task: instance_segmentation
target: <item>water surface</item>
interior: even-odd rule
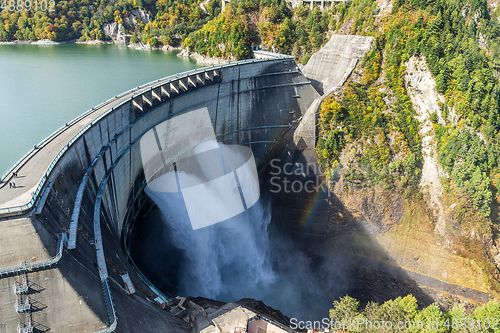
[[[114,96],[137,86],[166,76],[200,67],[194,60],[176,57],[178,51],[146,51],[131,49],[123,45],[105,45],[61,44],[59,45],[0,45],[0,174],[33,146],[64,124],[96,105]]]

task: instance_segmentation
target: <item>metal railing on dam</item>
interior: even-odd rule
[[[24,263],[20,266],[14,266],[0,269],[0,277],[12,274],[17,274],[21,273],[35,270],[40,269],[44,269],[58,263],[62,256],[64,245],[64,238],[62,235],[58,235],[59,240],[57,252],[55,256],[49,259],[36,262],[32,263]]]
[[[241,65],[247,63],[274,61],[277,59],[251,59],[192,70],[156,80],[129,90],[102,103],[69,122],[57,130],[32,148],[2,174],[0,178],[0,182],[4,182],[16,168],[20,168],[25,161],[31,158],[43,149],[44,144],[51,141],[70,127],[76,124],[84,118],[90,115],[98,109],[103,108],[130,94],[131,96],[121,101],[100,115],[87,125],[70,140],[65,144],[49,165],[41,178],[31,196],[30,200],[25,204],[4,208],[0,208],[0,217],[19,215],[23,214],[31,210],[35,205],[39,197],[46,182],[55,166],[68,149],[85,133],[103,118],[116,109],[128,103],[132,104],[133,108],[139,112],[146,112],[156,106],[180,95],[201,87],[220,82],[221,79],[220,74],[223,68]],[[283,56],[284,59],[294,59],[290,56]]]
[[[314,90],[309,82],[297,69],[292,59],[265,59],[247,61],[210,67],[172,76],[162,82],[157,81],[121,96],[118,101],[113,100],[62,135],[58,134],[49,146],[52,152],[40,165],[38,176],[44,171],[45,183],[33,185],[39,187],[38,197],[31,197],[33,210],[37,220],[52,233],[67,231],[68,249],[60,263],[57,271],[42,271],[41,274],[63,274],[63,283],[69,282],[81,296],[92,290],[94,297],[86,301],[100,314],[100,321],[106,326],[97,326],[91,331],[110,332],[119,329],[126,331],[140,331],[140,317],[145,318],[160,310],[146,307],[144,311],[138,309],[133,315],[127,312],[130,307],[137,307],[139,297],[166,298],[134,265],[124,247],[125,229],[132,228],[127,219],[136,216],[141,204],[133,201],[145,185],[139,143],[142,135],[167,119],[204,107],[208,108],[216,136],[222,143],[248,145],[261,156],[280,141],[283,133],[294,129],[313,98],[309,94]],[[126,272],[130,272],[139,294],[124,298],[127,293],[119,279]],[[147,324],[155,322],[153,331],[160,331],[160,321],[166,321],[171,332],[179,333],[170,316],[160,315],[155,320],[152,316]],[[55,314],[64,310],[56,309],[53,315],[48,309],[47,326],[67,325],[67,321]],[[15,173],[23,164],[25,169],[33,164],[33,157],[27,166],[24,161],[14,168]],[[78,281],[70,280],[77,274]]]

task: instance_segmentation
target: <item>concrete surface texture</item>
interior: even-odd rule
[[[351,58],[340,58],[334,54],[334,59],[340,60],[334,69],[324,71],[326,76],[321,76],[326,85],[317,90],[327,89],[323,95],[315,94],[315,98],[308,108],[292,135],[286,138],[289,142],[280,152],[274,156],[274,162],[266,168],[268,177],[264,183],[272,198],[272,220],[275,225],[285,230],[297,239],[308,244],[316,244],[321,243],[326,239],[327,229],[330,213],[329,205],[330,195],[328,189],[327,180],[318,161],[318,157],[315,148],[318,134],[316,125],[321,104],[326,97],[343,86],[355,68],[359,58],[363,56],[366,49],[361,49]],[[316,58],[307,64],[310,70],[321,69],[328,69],[332,67],[332,47],[337,44],[332,43],[332,40],[344,40],[350,40],[339,36],[334,36],[328,44],[317,53],[312,56]],[[309,78],[314,82],[314,78],[319,79],[314,73],[309,72]],[[277,176],[275,175],[277,170],[283,171]],[[307,73],[306,67],[303,73]],[[366,45],[370,44],[365,40]]]
[[[284,133],[294,129],[317,94],[309,82],[296,67],[292,58],[244,62],[205,69],[192,75],[181,78],[173,77],[151,90],[144,88],[130,100],[119,105],[109,112],[107,108],[86,116],[51,139],[15,168],[24,186],[14,192],[3,186],[1,196],[3,203],[24,203],[31,195],[30,191],[46,171],[54,156],[79,130],[95,119],[91,127],[71,144],[55,165],[45,185],[52,184],[39,208],[40,196],[35,205],[35,210],[16,217],[4,217],[0,219],[0,262],[2,266],[20,265],[24,261],[49,259],[56,254],[57,235],[73,227],[77,236],[75,249],[64,251],[57,265],[41,270],[25,272],[30,289],[23,299],[29,298],[33,309],[27,314],[17,314],[14,306],[16,298],[12,288],[14,281],[22,281],[22,276],[0,276],[0,331],[13,332],[20,322],[25,323],[29,319],[36,330],[44,332],[92,332],[108,328],[110,332],[114,330],[114,312],[117,318],[116,332],[187,332],[191,329],[186,322],[175,317],[154,301],[160,294],[153,286],[139,276],[123,249],[127,233],[125,221],[133,220],[140,208],[140,200],[145,182],[140,155],[140,138],[149,129],[174,115],[204,107],[208,109],[218,141],[228,144],[241,144],[252,148],[257,164],[265,163],[269,151],[279,144]],[[137,292],[129,296],[121,275],[128,273]],[[81,200],[76,200],[78,189],[86,172],[89,176]],[[76,206],[80,208],[78,223],[71,223],[71,215]],[[109,284],[110,294],[102,288]]]
[[[353,60],[361,59],[366,51],[369,49],[374,37],[367,37],[351,35],[333,35],[328,43],[312,56],[304,67],[303,72],[306,77],[312,80],[313,85],[320,94],[323,94],[340,83],[344,75],[345,71],[351,64]]]
[[[286,330],[283,328],[273,323],[267,321],[265,320],[257,319],[248,323],[247,328],[247,332],[250,333],[260,333],[264,331],[265,332],[282,333],[289,333],[290,331],[291,330]]]
[[[26,274],[28,289],[27,296],[32,307],[31,318],[32,323],[39,331],[43,332],[50,328],[55,331],[67,331],[77,327],[86,327],[90,332],[106,328],[105,320],[106,312],[97,312],[89,307],[82,296],[77,294],[66,277],[58,269],[48,269]],[[22,217],[20,218],[10,218],[0,221],[0,242],[1,246],[0,267],[19,265],[23,262],[38,261],[52,257],[56,254],[57,240],[43,225],[38,219],[31,217]],[[19,321],[24,321],[14,308],[16,297],[12,289],[13,283],[22,281],[22,276],[0,277],[0,332],[15,332]],[[95,290],[89,290],[85,297],[97,298],[103,293],[99,291],[100,284],[97,284]],[[92,286],[92,283],[75,280],[76,283]],[[51,308],[50,316],[43,310]]]
[[[241,328],[246,329],[248,321],[257,315],[256,313],[241,306],[235,303],[228,303],[219,308],[211,307],[205,309],[197,305],[190,301],[188,308],[192,312],[191,316],[193,317],[194,321],[193,325],[195,333],[218,333],[234,331],[235,328]]]

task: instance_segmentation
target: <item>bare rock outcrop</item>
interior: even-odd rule
[[[144,24],[150,23],[150,19],[149,15],[140,8],[135,8],[131,10],[131,14],[127,17],[124,20],[124,24],[125,26],[133,28],[137,26],[137,22],[136,18]]]
[[[391,0],[377,0],[377,5],[380,11],[379,14],[381,16],[385,16],[390,14],[392,10],[393,4]]]
[[[362,226],[364,231],[369,234],[376,234],[388,232],[397,224],[402,220],[405,212],[404,198],[395,191],[391,191],[383,190],[379,187],[350,186],[346,189],[341,181],[336,188],[336,197],[341,203],[342,209],[333,210],[330,219],[328,228],[331,232],[346,227],[344,224],[353,225],[349,223],[355,222],[357,225]],[[347,211],[350,218],[342,214],[343,210]],[[353,221],[348,220],[353,218]]]
[[[435,81],[426,64],[425,60],[422,58],[411,57],[406,65],[406,74],[404,78],[408,94],[417,113],[417,118],[420,123],[419,131],[422,137],[422,153],[424,161],[420,186],[428,204],[434,211],[437,218],[437,222],[434,230],[441,235],[445,235],[446,217],[447,212],[442,202],[443,187],[439,178],[444,174],[437,160],[437,151],[435,133],[430,118],[431,114],[437,112],[439,122],[443,124],[439,102],[444,103],[444,97],[437,92]]]
[[[124,19],[124,25],[128,27],[135,27],[137,25],[137,21],[135,19],[134,15],[130,14],[129,16]]]
[[[149,23],[150,21],[149,14],[145,13],[141,8],[135,8],[131,10],[131,13],[145,24]]]
[[[115,22],[111,23],[105,24],[102,26],[102,30],[105,35],[110,37],[111,38],[117,43],[125,43],[125,37],[123,25]]]

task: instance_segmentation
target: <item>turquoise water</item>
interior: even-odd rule
[[[63,44],[61,45],[0,45],[0,174],[33,146],[64,124],[96,105],[114,96],[137,86],[166,76],[200,67],[194,60],[176,57],[177,51],[146,51],[130,49],[124,45],[103,45]]]

